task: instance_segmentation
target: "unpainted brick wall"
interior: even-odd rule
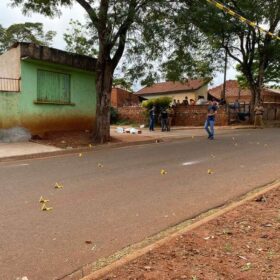
[[[200,126],[204,125],[206,119],[208,106],[200,105],[190,106],[180,105],[175,108],[174,113],[175,111],[174,117],[172,121],[172,125],[179,126]],[[118,109],[119,119],[124,120],[128,120],[140,124],[144,124],[148,123],[147,114],[145,109],[140,106],[125,106]],[[228,115],[224,107],[220,107],[216,119],[216,125],[224,126],[228,124]]]
[[[111,105],[114,107],[121,107],[125,106],[138,105],[140,104],[139,97],[135,95],[131,92],[127,91],[123,89],[117,88],[112,88],[111,97]]]
[[[148,121],[147,116],[146,109],[140,106],[124,106],[118,108],[118,118],[121,120],[127,120],[140,124],[146,124]]]
[[[180,105],[176,106],[174,111],[175,111],[174,123],[172,123],[176,126],[203,126],[205,122],[207,116],[207,112],[208,106],[206,105],[191,105],[187,106],[183,105]],[[228,115],[224,107],[220,107],[217,114],[216,119],[216,125],[223,126],[228,125],[229,120],[228,119]]]

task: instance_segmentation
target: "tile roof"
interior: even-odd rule
[[[153,84],[152,86],[147,86],[135,93],[137,95],[143,96],[148,95],[162,93],[169,93],[194,90],[197,90],[209,82],[209,79],[205,80],[206,79],[199,79],[195,80],[189,80],[185,83],[184,83],[177,81],[176,82],[170,81]]]
[[[241,97],[247,96],[251,96],[251,93],[249,89],[244,89],[240,88],[237,81],[235,80],[229,80],[227,81],[226,82],[226,97],[235,96],[239,96],[239,91]],[[223,90],[223,84],[220,85],[213,88],[208,91],[210,95],[218,99],[222,98],[221,97],[221,94]]]
[[[251,91],[247,88],[243,89],[239,87],[238,81],[234,80],[229,80],[227,81],[226,82],[226,97],[238,97],[239,95],[239,90],[240,92],[240,97],[251,96]],[[208,91],[210,95],[218,99],[220,99],[223,88],[223,84],[219,85],[219,86],[209,89],[209,91]],[[274,89],[264,88],[263,93],[263,95],[280,94],[280,90],[278,89]]]

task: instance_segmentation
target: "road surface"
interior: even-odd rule
[[[209,141],[201,137],[179,141],[89,152],[80,157],[76,154],[54,158],[29,160],[5,163],[0,163],[0,191],[1,195],[0,214],[0,280],[10,280],[25,276],[30,280],[43,280],[58,279],[84,265],[93,262],[101,257],[107,256],[128,245],[137,242],[160,231],[238,196],[278,178],[280,167],[280,129],[265,129],[263,130],[235,130],[230,134],[218,136],[216,140]],[[39,199],[41,195],[51,201],[47,204],[54,209],[48,212],[40,211]],[[60,190],[53,189],[56,182],[65,186]],[[167,175],[160,175],[161,169],[167,170]],[[209,175],[208,169],[212,169],[215,174]],[[100,162],[104,167],[97,167]],[[92,244],[85,243],[90,240]]]

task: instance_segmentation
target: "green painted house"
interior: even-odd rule
[[[8,51],[0,56],[0,128],[9,128],[17,126],[25,127],[33,134],[38,134],[50,131],[85,130],[92,130],[95,118],[96,110],[96,94],[95,85],[96,77],[95,73],[96,67],[96,59],[89,57],[73,54],[59,50],[28,43],[17,43],[11,47]]]

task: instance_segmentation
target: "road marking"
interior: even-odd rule
[[[200,163],[200,161],[190,161],[188,162],[182,163],[183,166],[189,166],[194,165]]]
[[[29,164],[25,163],[23,164],[12,165],[4,166],[0,166],[3,168],[7,168],[18,167],[29,166]]]

